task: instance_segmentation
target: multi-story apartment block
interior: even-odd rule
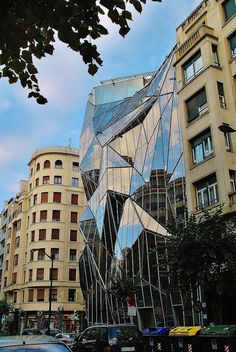
[[[41,325],[47,326],[49,303],[50,271],[52,262],[50,258],[54,257],[53,263],[54,267],[52,273],[53,284],[52,295],[52,313],[54,325],[58,325],[59,315],[62,323],[64,319],[64,328],[68,330],[72,329],[74,311],[84,311],[82,294],[80,288],[78,260],[83,247],[83,242],[78,227],[78,220],[84,206],[84,196],[79,169],[79,150],[69,147],[51,147],[39,149],[33,154],[29,164],[29,181],[22,181],[20,192],[17,197],[9,202],[7,207],[2,213],[2,227],[6,233],[4,246],[5,250],[2,273],[2,290],[8,301],[13,303],[14,308],[19,308],[25,312],[28,326]],[[6,218],[6,225],[3,224]]]
[[[236,186],[235,182],[236,170],[236,135],[232,134],[236,126],[236,9],[235,0],[204,0],[177,29],[177,36],[178,48],[175,61],[179,106],[179,112],[183,141],[186,175],[186,186],[189,210],[195,212],[224,203],[224,212],[232,212],[236,210]]]

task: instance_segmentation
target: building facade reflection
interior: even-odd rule
[[[174,223],[176,216],[185,216],[185,183],[181,141],[177,108],[177,99],[173,61],[173,50],[157,72],[107,81],[94,88],[89,98],[81,136],[81,172],[88,203],[80,221],[80,228],[86,244],[80,260],[81,285],[87,307],[88,323],[103,322],[127,322],[126,308],[110,292],[111,279],[120,272],[126,273],[133,281],[136,293],[137,315],[134,319],[142,327],[160,324],[186,324],[186,316],[181,293],[171,278],[166,267],[161,263],[164,244],[167,233],[167,226]]]

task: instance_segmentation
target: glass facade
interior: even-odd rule
[[[80,229],[84,237],[85,247],[80,259],[81,286],[87,308],[87,318],[89,324],[103,322],[121,322],[129,321],[125,305],[111,294],[111,282],[121,271],[131,278],[135,287],[137,314],[134,319],[141,327],[156,326],[160,324],[184,324],[186,320],[183,298],[174,281],[163,264],[160,252],[163,252],[167,225],[173,224],[175,218],[185,214],[185,182],[182,150],[177,105],[176,84],[172,52],[157,72],[150,77],[146,75],[115,80],[95,88],[90,95],[85,115],[81,138],[81,172],[87,199],[87,206],[80,220]]]

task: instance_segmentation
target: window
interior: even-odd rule
[[[41,280],[39,281],[44,280],[44,269],[43,268],[39,268],[38,267],[37,272],[36,280]]]
[[[8,266],[9,262],[10,261],[6,260],[5,265],[5,270],[8,270]]]
[[[236,13],[236,9],[235,0],[227,0],[222,4],[223,6],[225,16],[225,20],[227,21]]]
[[[13,273],[12,276],[12,284],[16,284],[17,280],[17,273]]]
[[[40,211],[40,222],[44,222],[47,221],[47,210],[44,210]]]
[[[230,133],[227,132],[225,133],[224,134],[226,149],[228,151],[232,151],[232,146]]]
[[[51,235],[51,239],[55,240],[59,240],[60,230],[58,229],[52,229]]]
[[[35,231],[31,231],[31,242],[34,242],[35,240]]]
[[[21,220],[18,220],[16,226],[16,231],[19,231],[21,228]]]
[[[43,176],[43,184],[49,184],[50,182],[50,176]]]
[[[39,249],[38,252],[38,260],[45,260],[45,248],[41,249]]]
[[[60,221],[60,211],[58,210],[53,210],[52,213],[52,221]]]
[[[59,249],[57,248],[51,248],[51,256],[54,255],[54,259],[57,260],[59,260]]]
[[[222,82],[217,82],[217,86],[219,98],[220,106],[225,109],[226,107],[225,97],[224,92],[224,87]]]
[[[204,87],[186,101],[187,112],[188,116],[188,122],[190,122],[197,118],[199,116],[208,111],[208,107],[206,95],[205,87]]]
[[[29,281],[32,281],[33,270],[31,268],[29,271]]]
[[[32,190],[32,183],[30,183],[29,188],[31,192]]]
[[[78,205],[78,195],[76,194],[72,194],[71,197],[71,204],[76,205]]]
[[[74,187],[78,187],[79,183],[79,179],[77,178],[72,178],[72,183],[70,184]]]
[[[40,229],[39,232],[39,240],[46,240],[46,229]]]
[[[17,303],[17,291],[14,291],[13,294],[13,303]]]
[[[183,66],[185,82],[189,81],[191,79],[203,68],[202,61],[201,51],[198,51],[195,55],[186,62]]]
[[[62,177],[60,176],[54,176],[54,184],[62,184]]]
[[[36,193],[33,197],[33,205],[36,205],[37,203],[37,195]]]
[[[77,219],[78,213],[76,212],[71,212],[71,222],[73,223],[77,223]]]
[[[210,130],[207,130],[202,134],[198,136],[191,141],[192,151],[193,159],[193,163],[196,164],[208,158],[213,152],[211,136]]]
[[[34,259],[34,251],[32,250],[30,250],[30,261],[33,261]]]
[[[7,277],[5,277],[4,280],[4,287],[7,287]]]
[[[57,268],[53,268],[52,275],[52,279],[54,280],[58,280],[58,269]],[[50,271],[51,273],[51,268]]]
[[[70,241],[77,241],[77,230],[70,230]]]
[[[29,289],[28,292],[28,302],[33,302],[33,296],[34,290],[33,289]]]
[[[230,184],[230,190],[231,192],[235,192],[236,190],[236,172],[233,170],[229,170]]]
[[[37,301],[44,301],[44,289],[37,289]]]
[[[41,193],[41,203],[47,203],[48,201],[48,192],[45,192]]]
[[[8,242],[7,247],[7,255],[10,251],[10,244]]]
[[[35,186],[38,187],[39,185],[39,178],[36,178],[35,182]]]
[[[20,236],[16,237],[15,243],[15,247],[18,248],[20,244],[20,237],[18,237]]]
[[[235,32],[228,38],[230,45],[231,51],[231,55],[233,59],[234,58],[236,57],[236,32]]]
[[[31,168],[30,171],[30,176],[34,175],[33,174],[33,168]]]
[[[77,253],[76,249],[70,249],[69,260],[72,261],[76,261],[76,251]]]
[[[36,221],[36,212],[32,213],[32,223],[35,223]]]
[[[44,163],[44,169],[49,168],[50,168],[50,161],[48,160],[47,159]]]
[[[57,289],[52,289],[52,294],[51,295],[52,301],[57,301]]]
[[[76,281],[76,269],[69,269],[69,281]]]
[[[196,189],[197,203],[197,210],[202,209],[214,204],[218,202],[218,194],[216,178],[215,173],[208,178],[201,181],[195,184]]]
[[[36,170],[37,171],[41,170],[40,169],[40,163],[37,163]]]
[[[55,163],[55,168],[60,169],[62,169],[63,165],[62,161],[61,160],[57,160]]]
[[[79,171],[79,163],[77,162],[73,162],[72,165],[72,170],[75,171]]]
[[[71,302],[73,301],[73,303],[76,299],[76,290],[74,289],[69,289],[68,292],[68,301]]]
[[[13,263],[14,261],[14,266],[17,266],[18,264],[18,254],[17,254],[15,255],[14,256],[14,260]]]
[[[213,58],[214,65],[219,66],[220,66],[220,63],[218,54],[218,50],[217,45],[212,44],[212,48]]]
[[[60,203],[61,203],[61,193],[59,192],[54,192],[53,195],[53,202]]]

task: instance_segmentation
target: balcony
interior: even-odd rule
[[[180,26],[180,28],[181,26],[183,31],[187,30],[197,19],[201,17],[206,10],[207,6],[208,6],[209,0],[203,0],[200,4],[187,18]]]
[[[184,43],[180,46],[176,52],[176,60],[175,64],[185,56],[194,46],[206,36],[214,37],[214,30],[210,27],[204,24],[202,24]]]
[[[3,253],[4,254],[5,247],[1,248],[0,249],[0,257]]]

